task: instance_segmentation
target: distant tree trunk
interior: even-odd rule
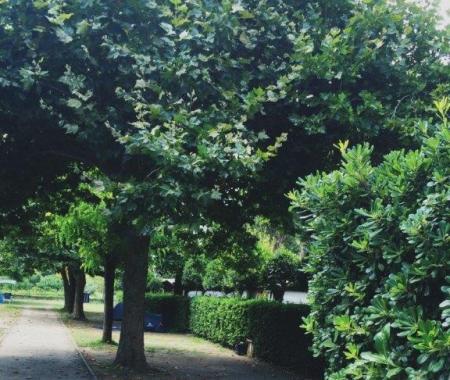
[[[182,271],[177,271],[175,275],[175,280],[174,284],[173,293],[176,295],[181,295],[183,294],[182,275]]]
[[[275,301],[282,302],[284,297],[285,290],[282,288],[277,287],[272,290],[273,297]]]
[[[258,289],[255,287],[249,287],[247,290],[247,298],[250,299],[254,299],[256,296],[258,292]]]
[[[104,309],[103,330],[102,341],[106,343],[112,343],[113,310],[114,306],[114,287],[116,266],[116,262],[114,257],[112,253],[105,258],[104,265]]]
[[[75,299],[73,312],[72,317],[77,320],[86,320],[84,312],[84,291],[86,283],[86,277],[84,271],[79,267],[74,270],[75,286]]]
[[[144,371],[147,367],[144,349],[144,306],[148,264],[148,249],[149,239],[145,237],[137,237],[135,236],[129,244],[130,251],[124,256],[124,272],[123,276],[124,296],[124,311],[119,345],[114,363],[137,371]]]

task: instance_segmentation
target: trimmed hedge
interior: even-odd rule
[[[194,334],[228,347],[232,347],[239,342],[249,337],[249,319],[247,314],[250,301],[245,301],[234,298],[223,298],[203,296],[195,297],[191,300],[190,329]]]
[[[169,331],[176,332],[186,332],[189,328],[189,305],[190,301],[189,298],[182,296],[177,296],[169,294],[162,294],[148,293],[146,296],[146,311],[153,313],[162,314],[162,323]]]
[[[317,373],[321,371],[321,363],[313,357],[309,350],[312,341],[299,326],[303,318],[309,314],[309,307],[305,305],[283,304],[276,302],[264,300],[246,300],[238,298],[219,298],[202,296],[193,298],[191,302],[190,323],[191,330],[194,334],[223,345],[230,347],[248,338],[253,341],[255,356],[273,363],[302,369]]]

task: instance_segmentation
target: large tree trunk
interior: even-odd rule
[[[144,307],[146,284],[148,265],[148,246],[149,240],[145,237],[134,237],[129,245],[130,251],[124,256],[124,274],[123,278],[124,294],[124,312],[121,330],[119,345],[115,361],[116,364],[138,371],[144,371],[147,366],[144,349]]]
[[[72,270],[70,266],[64,266],[60,272],[62,277],[64,288],[64,310],[68,313],[73,313],[75,297],[75,278]]]
[[[178,271],[177,271],[175,275],[175,279],[173,291],[174,295],[181,295],[183,294],[182,277],[182,270]]]
[[[107,255],[104,262],[104,309],[103,330],[102,341],[106,343],[112,343],[113,310],[114,306],[114,287],[115,277],[116,263],[112,253]]]
[[[83,304],[84,304],[84,291],[86,283],[86,279],[84,271],[80,268],[76,268],[74,271],[75,283],[75,298],[73,314],[72,315],[73,319],[80,320],[86,320]]]

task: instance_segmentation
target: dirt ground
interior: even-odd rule
[[[113,345],[105,345],[100,342],[101,332],[101,312],[87,312],[89,324],[68,320],[66,322],[83,354],[100,379],[118,379],[141,380],[154,379],[175,380],[192,379],[205,380],[213,379],[262,380],[266,379],[283,380],[299,379],[304,380],[310,379],[287,370],[264,362],[235,354],[232,350],[227,349],[200,338],[187,334],[157,333],[145,332],[145,344],[149,371],[144,375],[126,373],[111,365],[113,361],[117,347]],[[115,330],[113,337],[117,343],[119,339],[119,332]],[[90,305],[87,310],[95,310],[95,305]]]
[[[149,372],[144,375],[125,373],[111,365],[115,355],[115,347],[99,347],[95,348],[89,347],[81,348],[84,355],[100,379],[206,379],[246,379],[250,380],[265,379],[301,379],[298,375],[262,362],[235,355],[232,351],[227,350],[207,342],[198,342],[196,337],[173,334],[154,334],[150,333],[146,335],[146,344],[147,360],[149,364]]]

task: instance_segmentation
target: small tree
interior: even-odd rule
[[[186,260],[183,270],[183,276],[182,278],[183,286],[186,292],[193,290],[203,290],[203,283],[202,283],[206,268],[207,260],[202,254],[197,256],[191,257]]]
[[[281,302],[283,299],[286,289],[298,282],[301,276],[300,267],[301,263],[299,257],[286,250],[277,251],[274,256],[268,259],[263,270],[263,277],[262,282],[265,287],[272,292],[274,300]]]

